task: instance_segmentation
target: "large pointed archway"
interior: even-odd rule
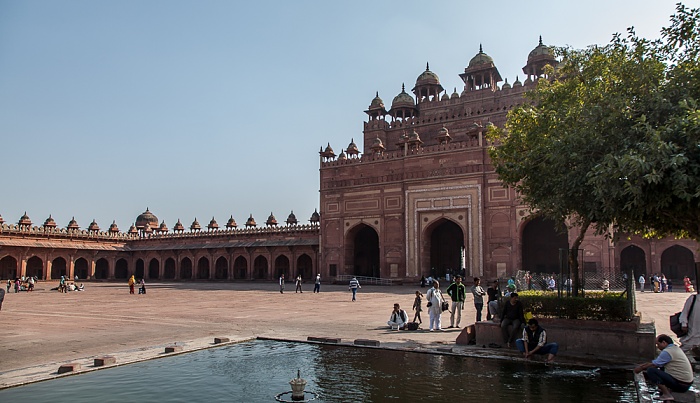
[[[694,257],[692,251],[680,245],[674,245],[664,251],[661,256],[661,271],[667,278],[675,280],[673,284],[681,284],[680,280],[687,276],[692,279],[694,278]]]
[[[633,279],[637,279],[642,275],[647,276],[646,263],[646,258],[644,250],[634,245],[630,245],[622,250],[620,256],[620,268],[623,273],[628,273],[631,269],[633,273]]]
[[[0,261],[0,279],[13,279],[17,277],[17,271],[18,263],[16,259],[12,256],[4,256]]]
[[[347,236],[346,251],[346,266],[352,267],[352,272],[347,274],[371,277],[381,277],[380,266],[380,260],[379,237],[375,229],[365,224],[360,224],[349,232]]]
[[[465,240],[463,230],[459,225],[449,219],[441,218],[427,227],[425,231],[425,237],[424,250],[429,259],[428,267],[423,267],[421,275],[430,275],[436,278],[444,278],[448,272],[453,275],[460,274],[464,264]]]
[[[560,273],[560,249],[568,249],[568,234],[557,231],[554,221],[544,219],[540,217],[536,217],[526,223],[522,235],[522,269],[530,271],[534,273]]]
[[[26,275],[32,277],[43,278],[43,260],[36,256],[34,256],[27,260],[26,271]]]
[[[67,276],[67,264],[66,260],[62,257],[56,257],[52,262],[52,267],[50,275],[50,279],[60,279],[61,276]]]

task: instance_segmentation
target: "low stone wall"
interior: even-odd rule
[[[602,322],[594,321],[543,318],[538,319],[540,324],[547,332],[548,342],[558,342],[560,355],[585,356],[607,358],[620,357],[623,362],[637,362],[648,361],[654,358],[656,354],[655,342],[656,332],[653,324],[643,325],[632,323]],[[475,341],[478,346],[487,346],[492,343],[503,345],[500,324],[489,321],[475,322]],[[517,338],[521,337],[520,331]]]

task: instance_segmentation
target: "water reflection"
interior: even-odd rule
[[[295,377],[298,369],[308,382],[306,389],[319,393],[318,402],[383,402],[390,401],[427,402],[460,400],[538,402],[546,401],[607,402],[631,402],[637,400],[632,376],[625,373],[601,373],[595,370],[579,370],[545,367],[541,364],[503,361],[403,352],[263,341],[256,341],[110,369],[0,391],[0,401],[14,401],[31,396],[33,401],[70,402],[195,402],[199,401],[244,402],[273,402],[275,394],[290,390],[288,382]]]

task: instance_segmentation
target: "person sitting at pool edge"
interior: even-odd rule
[[[670,391],[682,393],[687,392],[693,382],[694,378],[692,367],[686,355],[673,341],[668,335],[662,334],[656,338],[656,346],[661,351],[655,360],[638,366],[634,369],[634,373],[639,373],[644,371],[645,377],[650,383],[657,384],[661,395],[658,400],[665,401],[671,401],[675,400]]]
[[[517,293],[514,292],[509,295],[509,300],[502,305],[504,305],[500,314],[501,324],[500,323],[504,343],[509,347],[516,337],[522,326],[525,322],[524,317],[524,308],[522,302],[519,301]],[[512,330],[508,328],[512,326]]]
[[[395,302],[393,309],[390,319],[387,323],[392,330],[395,326],[397,331],[405,327],[406,323],[408,322],[408,318],[407,314],[405,310],[401,309],[399,304]]]
[[[554,358],[558,351],[558,343],[547,343],[547,338],[545,330],[541,327],[539,325],[537,320],[533,318],[528,321],[528,324],[523,331],[523,337],[516,340],[516,345],[519,351],[523,353],[525,358],[528,359],[534,354],[543,355],[547,354],[546,364],[554,361]]]

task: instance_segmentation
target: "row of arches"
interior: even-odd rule
[[[244,256],[238,256],[229,270],[229,259],[222,255],[212,262],[208,257],[201,257],[197,259],[186,257],[177,260],[172,257],[165,258],[161,268],[161,259],[156,257],[144,259],[138,258],[131,268],[127,258],[116,259],[112,268],[108,259],[100,258],[94,261],[94,273],[90,273],[90,261],[81,257],[73,261],[72,273],[68,263],[64,257],[57,257],[49,261],[51,266],[45,266],[43,259],[33,256],[27,260],[25,275],[46,279],[58,279],[62,276],[101,279],[126,279],[133,275],[138,278],[173,280],[201,280],[256,279],[265,280],[279,277],[284,274],[286,278],[298,275],[308,279],[314,277],[314,261],[308,254],[302,254],[295,261],[296,272],[292,274],[292,265],[289,257],[285,255],[276,256],[271,268],[267,257],[260,255],[254,258],[250,272],[248,259]],[[0,259],[0,278],[14,278],[19,276],[20,270],[17,258],[8,255]],[[50,267],[50,272],[44,275],[45,267]]]

